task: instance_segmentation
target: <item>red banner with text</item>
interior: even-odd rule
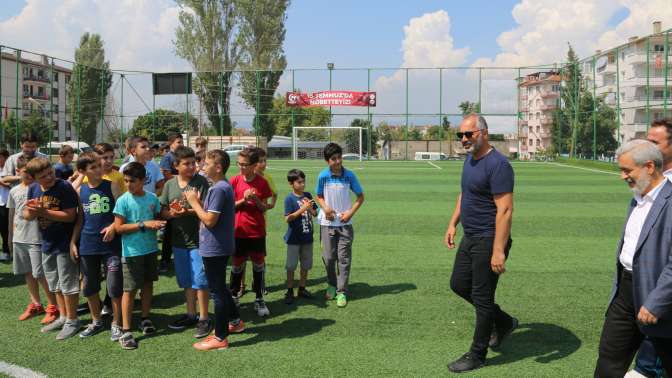
[[[323,106],[357,106],[376,107],[376,92],[333,91],[321,91],[312,93],[291,92],[287,92],[286,97],[286,106],[300,107]]]

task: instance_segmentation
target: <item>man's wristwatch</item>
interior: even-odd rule
[[[144,222],[140,221],[138,224],[139,229],[141,232],[145,232],[145,226]]]

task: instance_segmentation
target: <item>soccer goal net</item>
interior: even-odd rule
[[[305,159],[323,159],[323,150],[326,145],[331,142],[339,144],[343,150],[343,158],[346,160],[362,160],[363,127],[326,127],[316,126],[314,127],[294,127],[292,138],[292,155],[294,160]]]

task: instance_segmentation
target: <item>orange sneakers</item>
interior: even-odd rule
[[[214,335],[210,335],[203,340],[192,345],[194,348],[201,351],[217,350],[226,349],[228,348],[228,343],[227,339],[220,340]]]
[[[239,320],[238,324],[235,325],[230,322],[229,323],[228,328],[228,332],[231,333],[241,333],[245,330],[245,326],[243,320],[241,320],[243,319]]]
[[[24,312],[19,316],[19,320],[22,321],[29,319],[40,314],[44,313],[45,311],[42,305],[38,303],[30,303],[26,308]]]
[[[46,313],[45,317],[41,320],[41,324],[49,324],[59,318],[60,314],[60,313],[57,306],[55,305],[48,305],[46,308]]]

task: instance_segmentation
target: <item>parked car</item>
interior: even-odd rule
[[[415,155],[415,160],[425,161],[436,160],[448,160],[448,158],[447,154],[443,153],[435,152],[416,152]]]
[[[63,142],[50,142],[45,146],[39,148],[39,151],[49,157],[50,161],[55,162],[59,160],[59,152],[62,146],[67,145],[71,146],[75,152],[73,161],[76,161],[81,153],[93,150],[86,142],[78,141],[65,141]]]
[[[222,150],[228,154],[231,160],[232,161],[233,161],[237,158],[239,153],[248,146],[246,145],[237,144],[233,144],[222,148]]]

